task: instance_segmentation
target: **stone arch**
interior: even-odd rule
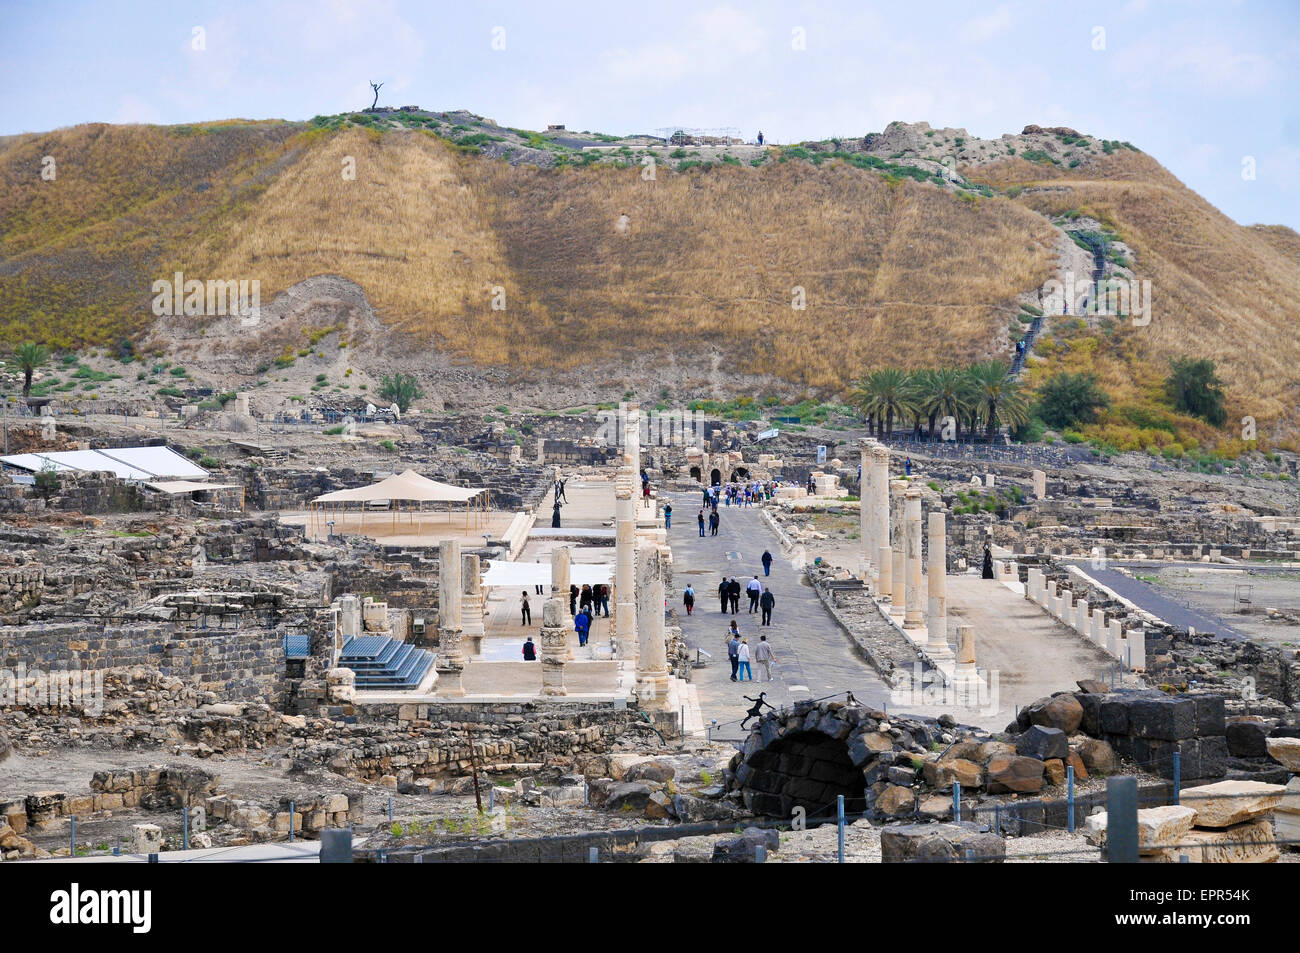
[[[732,472],[731,479],[732,482],[743,482],[750,479],[750,473],[746,467],[738,467]]]
[[[722,475],[720,470],[717,468],[712,468],[710,476],[710,485],[720,485],[722,481],[721,479]]]
[[[689,471],[691,479],[697,482],[702,482],[702,472],[700,466],[691,466]]]
[[[826,818],[835,815],[838,795],[845,796],[847,814],[858,815],[866,809],[865,786],[862,771],[852,763],[846,742],[815,730],[789,733],[758,749],[743,762],[737,776],[744,776],[743,796],[746,805],[753,813],[789,818],[796,807],[802,808],[807,818]]]

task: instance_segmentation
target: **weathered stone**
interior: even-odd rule
[[[1139,851],[1149,851],[1181,842],[1181,836],[1191,829],[1196,817],[1196,810],[1184,805],[1170,805],[1137,810]]]
[[[651,794],[655,792],[656,787],[646,782],[620,782],[611,787],[604,807],[609,811],[638,812],[643,812],[648,804]]]
[[[1099,739],[1089,738],[1080,740],[1076,746],[1076,750],[1079,758],[1089,773],[1094,775],[1106,776],[1114,772],[1117,761],[1115,752],[1109,743]]]
[[[666,761],[655,759],[638,762],[630,766],[625,773],[623,780],[628,781],[645,781],[662,784],[674,779],[676,770]]]
[[[1274,841],[1273,830],[1267,818],[1260,818],[1219,830],[1191,829],[1181,837],[1182,846],[1167,852],[1171,861],[1176,862],[1185,854],[1191,863],[1276,863],[1280,858],[1280,852]]]
[[[1066,765],[1073,767],[1076,782],[1081,781],[1085,781],[1089,779],[1089,773],[1082,759],[1076,750],[1072,748]]]
[[[935,762],[927,762],[923,767],[923,774],[927,783],[936,788],[951,788],[954,781],[960,783],[964,789],[978,788],[983,782],[983,771],[979,765],[971,761],[963,759],[951,759]]]
[[[1266,749],[1269,757],[1283,765],[1294,774],[1300,774],[1300,738],[1280,737],[1275,737],[1266,739]]]
[[[1066,780],[1066,775],[1065,764],[1063,760],[1058,758],[1052,758],[1044,760],[1044,774],[1046,781],[1049,785],[1056,786],[1064,784]]]
[[[761,845],[768,853],[777,851],[780,843],[778,831],[749,827],[740,836],[719,841],[714,846],[712,861],[716,863],[756,863],[756,849]]]
[[[1229,753],[1234,757],[1254,759],[1266,757],[1268,753],[1266,743],[1270,727],[1258,719],[1238,716],[1228,721],[1225,731],[1226,741]]]
[[[993,833],[980,833],[975,825],[967,823],[892,825],[881,829],[882,862],[889,863],[927,862],[965,862],[969,850],[977,862],[1001,863],[1005,858],[1005,844],[1002,838]]]
[[[703,798],[690,795],[679,794],[673,797],[673,814],[684,823],[690,823],[713,820],[727,820],[738,816],[738,809],[728,801]]]
[[[1083,707],[1073,694],[1065,693],[1057,696],[1040,699],[1028,706],[1027,715],[1029,724],[1058,729],[1068,734],[1078,730],[1083,717]]]
[[[1006,742],[988,741],[979,745],[976,758],[970,759],[984,765],[993,757],[997,755],[1012,755],[1016,753],[1015,746]]]
[[[876,800],[874,805],[875,809],[890,816],[904,816],[912,813],[915,801],[915,797],[912,789],[889,784]]]
[[[1036,793],[1042,790],[1044,763],[1037,759],[1019,756],[997,755],[992,758],[986,767],[986,788],[989,793]]]
[[[1202,828],[1224,828],[1254,819],[1270,812],[1280,804],[1286,791],[1285,786],[1249,781],[1228,780],[1213,784],[1184,789],[1180,793],[1180,802],[1196,810],[1196,826]]]
[[[1069,749],[1067,735],[1060,729],[1046,726],[1034,725],[1018,738],[1016,744],[1016,751],[1020,756],[1035,758],[1039,760],[1062,759],[1068,757]]]
[[[664,791],[656,791],[650,794],[643,813],[647,819],[656,820],[665,819],[673,815],[673,807],[671,798]]]
[[[1153,698],[1146,697],[1133,700],[1128,706],[1129,732],[1136,738],[1156,739],[1170,741],[1175,741],[1194,737],[1196,733],[1196,705],[1190,698],[1166,697]]]

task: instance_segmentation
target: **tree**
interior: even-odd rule
[[[35,473],[34,485],[38,494],[48,503],[52,496],[59,492],[61,488],[61,479],[57,471],[52,464],[48,464]]]
[[[15,362],[24,374],[23,396],[26,400],[30,394],[34,371],[43,366],[49,359],[49,351],[41,345],[28,341],[16,348],[13,355]]]
[[[1054,375],[1043,382],[1038,391],[1037,413],[1044,423],[1056,430],[1062,430],[1080,423],[1096,423],[1097,411],[1109,405],[1109,401],[1105,393],[1100,389],[1096,376],[1084,373],[1069,373],[1062,372]]]
[[[920,372],[916,377],[916,390],[914,396],[918,412],[927,416],[930,436],[934,437],[936,433],[936,422],[939,417],[953,416],[955,427],[954,436],[959,437],[963,418],[967,417],[971,410],[971,386],[966,374],[957,368],[949,367]]]
[[[422,391],[414,377],[399,372],[391,377],[384,377],[379,390],[379,395],[383,400],[395,403],[403,414],[407,412],[411,404],[424,396]]]
[[[986,361],[972,365],[966,372],[976,413],[976,420],[982,421],[986,428],[986,436],[991,442],[1000,424],[1015,427],[1026,422],[1029,416],[1029,407],[1021,384],[1008,376],[1008,364],[1000,361]]]
[[[1175,358],[1171,360],[1172,375],[1165,381],[1165,392],[1177,410],[1200,418],[1217,427],[1225,424],[1227,416],[1224,406],[1225,395],[1213,361],[1209,359]]]
[[[904,416],[913,410],[913,386],[908,373],[898,369],[886,368],[872,372],[856,382],[848,400],[865,415],[875,418],[881,435],[892,434],[894,418]]]

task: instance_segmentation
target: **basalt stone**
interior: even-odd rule
[[[1035,758],[1041,761],[1052,759],[1067,759],[1069,752],[1068,738],[1064,732],[1058,728],[1033,725],[1017,739],[1016,750],[1020,756]]]
[[[998,755],[991,759],[986,768],[986,790],[990,793],[1036,793],[1042,789],[1044,765],[1041,760],[1030,757]]]
[[[768,853],[778,851],[780,842],[778,831],[749,827],[739,836],[717,842],[714,847],[713,863],[756,863],[757,848],[762,845]]]
[[[1196,733],[1198,737],[1213,736],[1221,736],[1225,734],[1225,696],[1214,694],[1197,694],[1186,696],[1191,698],[1196,707]]]
[[[945,824],[920,824],[887,826],[881,830],[882,862],[889,863],[933,862],[964,862],[970,855],[976,862],[999,863],[1005,859],[1005,844],[1002,838],[993,833],[981,833],[975,825],[970,823],[949,823]]]
[[[1128,735],[1130,731],[1129,714],[1129,706],[1126,700],[1113,694],[1102,699],[1099,704],[1098,711],[1098,726],[1100,733],[1107,735]]]
[[[1191,738],[1196,735],[1196,705],[1191,699],[1178,697],[1136,699],[1129,705],[1128,712],[1131,734],[1138,738],[1155,739],[1173,741]]]
[[[1075,696],[1081,708],[1082,714],[1079,729],[1092,737],[1097,737],[1101,735],[1100,714],[1101,706],[1105,696],[1101,694],[1091,693],[1080,693]]]
[[[1193,780],[1221,778],[1226,774],[1229,757],[1229,749],[1225,738],[1220,736],[1194,739],[1182,742],[1180,754],[1180,769],[1183,780]]]
[[[1069,734],[1079,729],[1083,714],[1082,706],[1073,694],[1064,693],[1056,696],[1040,699],[1027,707],[1026,712],[1030,725],[1054,728]]]
[[[1266,744],[1269,732],[1269,726],[1260,722],[1244,719],[1234,720],[1226,725],[1225,736],[1228,750],[1233,756],[1241,758],[1264,758],[1268,754]]]

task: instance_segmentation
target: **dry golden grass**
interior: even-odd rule
[[[1089,164],[1088,179],[1073,178],[1074,172],[1016,160],[975,170],[972,175],[996,187],[1023,186],[1017,200],[1038,212],[1053,216],[1076,208],[1112,225],[1135,251],[1134,271],[1152,285],[1152,320],[1149,326],[1123,332],[1131,342],[1129,373],[1165,375],[1170,357],[1186,355],[1213,359],[1227,385],[1233,409],[1276,424],[1275,439],[1292,436],[1300,394],[1300,336],[1294,332],[1300,321],[1300,236],[1288,228],[1238,226],[1145,155],[1124,152]]]

